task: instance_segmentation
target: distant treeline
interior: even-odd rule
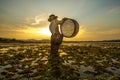
[[[7,38],[0,38],[0,42],[23,42],[20,40],[16,40],[14,37],[13,39]]]
[[[102,40],[105,42],[120,42],[120,39],[116,40]]]
[[[64,41],[62,42],[69,43],[73,43],[86,42],[120,42],[120,40],[103,40],[99,41]]]
[[[46,39],[40,40],[36,40],[32,39],[26,40],[20,40],[13,38],[0,38],[0,42],[5,43],[48,43],[50,41]]]
[[[20,40],[13,38],[0,38],[0,42],[5,43],[49,43],[51,41],[47,39],[39,40],[32,39],[24,40]],[[73,43],[86,42],[120,42],[120,39],[116,40],[109,40],[95,41],[62,41],[65,43]]]

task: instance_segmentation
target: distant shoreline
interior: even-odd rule
[[[0,43],[49,43],[51,41],[47,39],[38,40],[32,39],[25,40],[21,40],[13,38],[0,38]],[[87,42],[120,42],[120,39],[115,39],[117,40],[108,40],[94,41],[95,40],[91,41],[63,41],[63,43],[74,43]]]

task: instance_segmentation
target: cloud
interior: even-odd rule
[[[20,29],[18,28],[20,27],[15,26],[17,25],[7,24],[0,24],[0,31],[12,31]]]
[[[43,23],[43,22],[47,22],[48,16],[48,14],[42,13],[44,14],[40,14],[33,17],[26,18],[26,20],[29,24],[33,25],[37,25]]]
[[[43,13],[35,16],[29,17],[28,16],[25,20],[25,25],[37,28],[41,28],[48,27],[49,26],[49,22],[47,21],[48,17],[48,14]]]
[[[109,10],[108,13],[109,14],[120,15],[120,7],[118,6],[119,7],[115,7]]]
[[[119,34],[120,36],[120,29],[110,29],[112,30],[101,31],[97,32],[100,34],[105,35],[118,35]]]
[[[35,16],[35,22],[30,25],[36,25],[41,23],[39,22],[42,22],[46,20],[45,17],[44,19],[42,15],[37,15],[39,16]]]
[[[120,39],[120,29],[119,28],[117,29],[110,29],[106,30],[100,29],[92,31],[90,31],[87,33],[89,34],[85,33],[90,37],[86,39],[97,40],[102,40],[115,39]]]
[[[6,24],[0,24],[0,37],[12,38],[23,39],[33,39],[31,38],[38,39],[49,39],[50,37],[43,34],[43,30],[46,35],[45,29],[44,31],[43,28],[39,28],[33,27],[26,25],[23,24],[19,25],[12,25],[8,24],[10,25]],[[47,33],[49,30],[48,28],[48,30]],[[47,31],[47,28],[46,29]]]
[[[80,28],[79,32],[74,38],[66,39],[67,40],[79,40],[77,41],[82,40],[105,40],[116,39],[120,39],[120,28],[111,28],[105,29],[98,27],[93,28],[89,29],[89,27],[85,25],[81,25]]]
[[[48,28],[49,29],[48,25],[49,27],[49,22],[47,21],[48,15],[46,14],[41,14],[37,15],[33,17],[27,17],[27,18],[23,20],[22,18],[21,23],[16,24],[8,23],[0,23],[0,32],[2,32],[2,34],[0,36],[3,34],[6,34],[6,32],[11,32],[8,34],[15,33],[12,35],[18,34],[16,33],[26,34],[30,34],[37,35],[38,33],[38,31],[39,33],[41,29],[42,30],[44,28]],[[40,35],[40,33],[38,34]]]

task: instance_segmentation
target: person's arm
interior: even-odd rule
[[[65,20],[70,19],[65,17],[58,23],[61,25],[62,25]]]

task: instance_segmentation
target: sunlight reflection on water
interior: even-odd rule
[[[20,76],[22,80],[23,78],[25,79],[27,79],[22,76],[25,75],[21,72],[24,72],[24,69],[32,69],[33,73],[37,73],[39,71],[35,70],[39,68],[36,66],[42,66],[48,62],[48,58],[50,50],[50,44],[20,44],[14,45],[10,44],[5,45],[4,44],[0,45],[0,61],[1,59],[0,66],[0,76],[4,78],[5,78],[6,75],[3,75],[8,73],[12,72],[6,69],[14,69],[12,68],[13,66],[16,71],[13,77],[17,77]],[[89,57],[93,57],[98,55],[92,53],[87,53],[87,48],[91,48],[91,46],[103,47],[101,48],[105,49],[109,49],[110,48],[115,49],[120,47],[119,42],[118,44],[116,43],[111,44],[105,43],[80,43],[82,44],[77,43],[73,43],[67,44],[69,43],[63,43],[61,46],[61,48],[59,50],[60,57],[64,58],[64,60],[65,60],[63,64],[66,65],[70,65],[75,68],[79,70],[81,76],[95,77],[94,76],[92,73],[96,73],[92,66],[86,66],[82,65],[85,64],[85,60],[78,62],[81,62],[81,65],[73,65],[73,62],[74,64],[76,60],[73,58],[78,58],[79,60],[79,56],[84,55],[86,56],[82,56],[84,58],[88,58],[88,62],[89,60],[88,56]],[[96,58],[96,62],[101,64],[109,60],[109,56],[112,63],[119,64],[120,64],[119,58],[116,57],[110,58],[115,55],[112,54],[112,55],[105,54],[105,56],[94,57],[97,58],[102,57],[102,59],[98,60]],[[117,67],[113,67],[108,65],[107,66],[105,69],[111,72],[113,72],[114,75],[120,75],[120,66],[118,65],[115,66]],[[103,76],[110,76],[109,73],[103,73],[102,77]],[[82,47],[83,49],[85,45],[87,47],[83,50],[81,49]],[[92,72],[88,74],[87,74],[84,72]],[[80,48],[79,47],[81,46],[83,46]],[[74,48],[75,46],[77,48]],[[74,47],[72,47],[73,45]],[[16,66],[18,67],[15,67]]]

